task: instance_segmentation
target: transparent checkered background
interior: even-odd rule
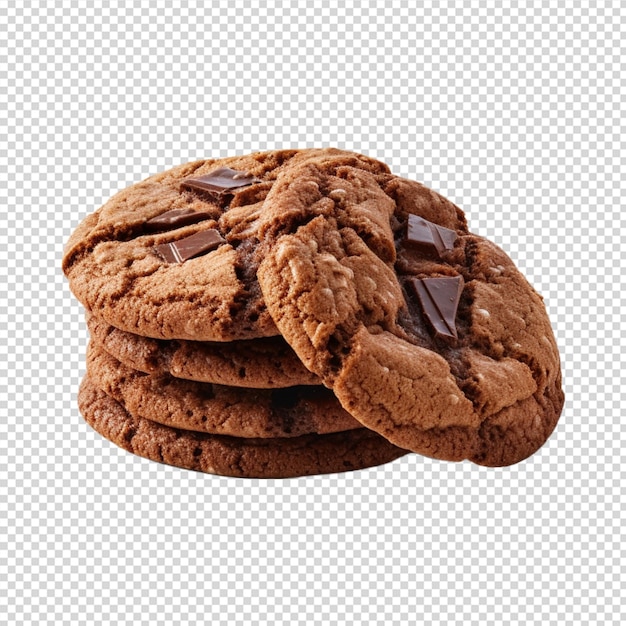
[[[346,1],[218,2],[0,2],[1,375],[0,386],[0,624],[335,624],[617,624],[623,622],[624,524],[623,327],[620,258],[624,181],[624,12],[617,2],[493,2]],[[80,309],[59,269],[63,244],[81,219],[116,191],[155,172],[189,160],[280,147],[327,145],[354,149],[387,161],[396,173],[424,181],[465,208],[472,229],[497,241],[514,259],[545,298],[561,351],[567,404],[554,436],[533,458],[506,470],[442,463],[413,455],[382,467],[351,474],[269,481],[230,479],[191,473],[146,461],[122,451],[90,430],[78,413],[76,399],[88,336]]]

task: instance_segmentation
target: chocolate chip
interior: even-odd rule
[[[144,227],[147,232],[155,232],[171,230],[184,226],[196,223],[211,218],[211,215],[205,212],[197,211],[187,208],[181,209],[173,209],[157,216],[145,222]]]
[[[404,241],[406,245],[417,248],[426,253],[434,253],[440,258],[445,251],[453,249],[457,236],[455,231],[441,226],[424,219],[424,218],[411,214],[408,218],[406,236]]]
[[[458,338],[455,320],[460,297],[464,286],[464,279],[460,276],[455,277],[442,277],[418,279],[414,278],[410,282],[419,300],[424,315],[431,325],[437,337]]]
[[[210,229],[202,231],[183,239],[173,242],[158,245],[154,248],[164,259],[170,263],[182,263],[191,258],[207,252],[216,248],[225,241],[216,229]]]
[[[197,178],[186,179],[181,184],[182,188],[191,191],[207,194],[222,203],[234,190],[254,184],[263,181],[244,171],[240,171],[229,168],[220,168],[208,174]]]

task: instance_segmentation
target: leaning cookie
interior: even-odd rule
[[[256,268],[259,263],[257,229],[266,196],[278,178],[299,163],[308,162],[346,164],[381,173],[389,172],[386,165],[365,156],[333,149],[273,151],[217,160],[211,159],[179,166],[151,177],[120,192],[82,222],[71,236],[64,251],[63,268],[73,292],[87,310],[119,329],[153,338],[224,341],[272,336],[279,334],[265,307],[256,278]]]
[[[310,433],[324,434],[360,428],[360,424],[343,409],[331,391],[322,386],[303,386],[280,389],[245,389],[184,380],[167,375],[149,375],[125,366],[92,342],[88,345],[87,360],[87,373],[94,384],[123,405],[130,414],[174,427],[194,431],[248,438],[293,437]]]
[[[379,433],[397,445],[431,457],[456,461],[467,459],[483,465],[505,465],[518,462],[538,450],[554,429],[563,405],[559,356],[543,302],[505,253],[494,244],[468,232],[461,211],[451,203],[418,183],[376,175],[353,168],[306,164],[280,178],[267,196],[264,223],[259,229],[265,252],[257,274],[265,302],[279,330],[306,366],[331,387],[342,404],[361,424]]]
[[[145,337],[117,329],[91,315],[86,320],[93,341],[126,366],[151,374],[170,374],[178,378],[229,386],[272,389],[305,385],[321,385],[320,379],[314,374],[307,370],[281,336],[229,342],[198,342],[186,340],[161,340]]]
[[[104,437],[125,450],[148,459],[181,468],[219,475],[250,478],[283,478],[350,471],[387,463],[409,453],[394,446],[383,438],[363,428],[349,432],[324,435],[309,435],[286,439],[247,439],[198,433],[172,428],[147,420],[131,416],[118,402],[100,390],[86,377],[81,386],[78,398],[80,411],[89,425]]]

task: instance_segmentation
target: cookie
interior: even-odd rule
[[[397,445],[433,458],[498,466],[516,463],[538,450],[554,429],[563,405],[559,356],[543,301],[502,250],[494,244],[469,232],[460,208],[420,184],[343,165],[307,163],[281,176],[268,195],[259,232],[264,253],[257,273],[263,297],[276,326],[306,366],[331,387],[345,409],[364,425]]]
[[[378,173],[388,173],[387,166],[368,157],[335,149],[275,151],[186,164],[153,176],[117,194],[102,207],[83,221],[71,236],[64,251],[63,268],[73,292],[86,308],[108,323],[122,330],[154,338],[206,341],[227,341],[274,336],[279,334],[265,307],[256,277],[256,268],[259,262],[257,228],[265,207],[264,200],[279,178],[302,163],[343,164]]]
[[[309,435],[286,439],[244,439],[233,437],[203,434],[167,427],[152,421],[132,416],[117,402],[99,389],[86,377],[81,386],[78,397],[80,411],[89,425],[102,435],[123,449],[145,458],[177,467],[226,476],[253,478],[282,478],[349,471],[383,464],[405,455],[407,451],[397,448],[381,437],[365,429],[326,435]]]
[[[184,380],[167,375],[151,375],[128,368],[91,341],[87,355],[87,373],[95,385],[119,402],[134,416],[156,421],[168,426],[194,431],[248,438],[285,438],[314,433],[324,434],[360,428],[360,424],[343,409],[331,391],[321,386],[304,386],[281,389],[245,389]]]
[[[281,336],[229,342],[198,342],[187,340],[159,340],[145,337],[117,329],[93,316],[88,316],[87,325],[94,342],[126,366],[151,374],[170,374],[178,378],[229,386],[273,389],[303,385],[321,385],[320,379],[306,369],[290,347]]]

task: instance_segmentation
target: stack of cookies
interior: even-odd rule
[[[79,225],[66,246],[62,265],[73,292],[85,307],[90,335],[86,375],[77,397],[83,418],[100,434],[133,453],[179,467],[238,477],[283,477],[354,470],[391,461],[411,451],[443,460],[471,460],[482,465],[507,465],[528,457],[544,443],[557,422],[563,404],[558,353],[543,302],[501,249],[469,231],[461,209],[419,183],[395,176],[384,163],[359,154],[332,149],[275,151],[186,164],[156,175],[119,193]]]

